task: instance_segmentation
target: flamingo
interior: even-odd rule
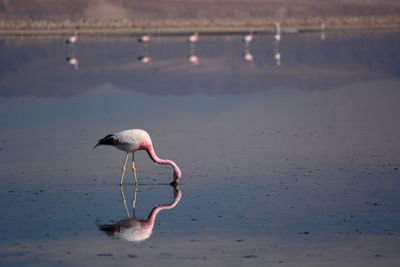
[[[114,224],[102,225],[98,225],[99,229],[105,232],[109,235],[117,237],[132,242],[139,242],[149,238],[151,236],[154,226],[156,217],[158,213],[162,210],[171,209],[175,207],[178,203],[182,197],[182,193],[178,187],[174,187],[174,199],[172,203],[164,205],[159,205],[155,206],[149,214],[146,220],[142,220],[135,217],[136,216],[130,217],[128,213],[128,218],[121,220]],[[123,200],[125,201],[124,194],[122,190]],[[126,210],[127,210],[126,206],[124,205]]]
[[[74,34],[75,35],[70,36],[66,41],[66,43],[75,44],[78,40],[78,35],[76,31]]]
[[[190,43],[194,43],[198,41],[199,37],[199,35],[196,31],[195,33],[189,36],[188,40]]]
[[[174,180],[170,185],[176,185],[181,177],[181,173],[180,169],[174,161],[166,159],[160,159],[156,154],[153,147],[152,141],[149,135],[145,130],[137,129],[129,129],[131,130],[126,130],[112,134],[110,134],[99,140],[97,144],[93,147],[95,148],[100,145],[110,145],[118,149],[126,152],[126,155],[122,169],[120,184],[122,187],[125,172],[126,170],[126,164],[128,160],[129,153],[132,153],[132,168],[136,185],[138,183],[136,173],[134,158],[134,153],[139,150],[145,150],[153,161],[158,164],[167,164],[172,166],[174,173]]]
[[[252,32],[249,33],[243,37],[243,41],[246,43],[249,43],[253,40],[254,36]]]
[[[276,33],[274,37],[277,42],[279,42],[281,39],[281,31],[280,24],[279,22],[275,22],[275,25]]]
[[[151,34],[146,34],[142,36],[138,39],[138,42],[145,43],[149,43],[151,40]]]

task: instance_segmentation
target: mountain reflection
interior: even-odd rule
[[[285,40],[278,46],[270,40],[275,36],[258,34],[251,44],[251,52],[243,54],[243,37],[231,35],[221,36],[203,36],[196,46],[201,53],[199,57],[192,47],[187,57],[187,41],[180,37],[158,37],[151,42],[151,58],[147,43],[141,43],[139,49],[135,49],[137,42],[135,38],[120,37],[105,39],[80,36],[79,45],[79,59],[85,63],[80,65],[75,50],[68,58],[69,65],[59,61],[61,57],[65,57],[65,39],[5,39],[0,42],[0,96],[10,96],[29,95],[43,97],[67,97],[83,94],[105,84],[111,84],[118,88],[151,94],[164,94],[175,95],[200,93],[208,95],[223,94],[232,95],[245,94],[279,88],[315,90],[334,88],[357,80],[386,78],[390,76],[399,76],[400,63],[399,58],[400,36],[392,32],[330,33],[329,40],[322,41],[319,32],[305,34],[285,35]],[[249,59],[258,58],[251,65],[243,63],[242,55]],[[282,53],[284,57],[284,64],[280,64]]]
[[[123,202],[124,208],[126,212],[128,217],[125,219],[123,219],[114,224],[106,224],[98,225],[99,229],[104,232],[111,236],[114,236],[118,238],[133,242],[139,242],[149,238],[151,236],[154,226],[157,214],[162,210],[171,209],[175,207],[178,203],[182,197],[182,193],[178,187],[173,187],[173,193],[174,199],[170,204],[158,205],[153,208],[146,219],[142,219],[136,218],[135,210],[136,208],[136,195],[137,189],[136,187],[132,203],[133,207],[133,213],[131,217],[126,204],[126,200],[122,185],[121,187],[121,191]]]

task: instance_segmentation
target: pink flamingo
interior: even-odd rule
[[[171,209],[175,207],[178,203],[182,197],[182,193],[177,186],[174,189],[174,199],[172,203],[165,205],[161,205],[155,206],[149,214],[146,220],[141,220],[134,217],[125,219],[119,221],[115,224],[105,225],[99,225],[99,229],[105,232],[109,235],[113,235],[120,238],[133,242],[139,242],[149,238],[151,236],[154,226],[156,217],[158,213],[162,210]]]
[[[74,34],[75,35],[70,36],[66,41],[66,43],[75,44],[78,40],[78,35],[76,31]]]
[[[243,37],[243,41],[246,43],[250,43],[252,40],[253,42],[254,36],[252,32],[251,32],[247,34]]]
[[[175,162],[171,161],[173,160],[160,159],[156,154],[153,147],[152,141],[149,135],[146,131],[139,129],[131,129],[108,135],[98,141],[98,143],[93,147],[95,148],[100,145],[110,145],[120,150],[127,152],[122,169],[122,172],[120,181],[120,185],[122,185],[126,169],[125,167],[128,159],[129,153],[132,153],[132,169],[134,174],[135,184],[138,183],[137,179],[135,166],[134,159],[134,152],[140,150],[145,150],[154,162],[160,164],[167,164],[171,165],[174,171],[174,180],[170,185],[176,185],[181,177],[181,173],[180,169]]]
[[[151,34],[146,34],[142,36],[138,39],[138,42],[145,43],[149,43],[151,40]]]
[[[199,35],[196,31],[195,33],[189,36],[188,40],[190,43],[194,43],[198,41],[199,37]]]

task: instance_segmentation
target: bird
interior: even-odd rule
[[[138,42],[145,43],[149,43],[151,40],[151,34],[146,34],[142,36],[138,39]]]
[[[173,177],[174,179],[171,185],[177,185],[181,176],[181,171],[177,164],[174,161],[166,159],[160,159],[155,153],[151,138],[149,134],[145,130],[139,129],[131,129],[129,130],[125,130],[112,134],[108,134],[103,138],[97,141],[99,142],[92,148],[102,145],[109,145],[126,152],[126,155],[122,169],[120,184],[122,186],[127,163],[129,154],[132,153],[132,168],[135,180],[135,184],[138,184],[134,159],[134,153],[139,150],[145,150],[148,154],[151,159],[157,164],[167,164],[172,166],[174,172]]]
[[[123,239],[130,242],[139,242],[143,241],[147,239],[151,236],[154,226],[157,214],[162,210],[172,209],[176,206],[182,197],[182,193],[178,187],[174,187],[174,200],[170,204],[162,205],[158,205],[153,208],[146,219],[142,220],[135,217],[130,217],[128,214],[128,218],[119,221],[114,224],[106,224],[98,225],[99,230],[103,231],[108,235]]]
[[[277,42],[279,42],[281,39],[281,31],[280,24],[279,22],[275,22],[275,25],[276,33],[274,37]]]
[[[194,33],[188,37],[188,41],[191,43],[193,43],[197,42],[199,38],[199,34],[196,32]]]
[[[78,35],[76,31],[74,34],[75,35],[70,36],[66,41],[66,43],[73,44],[77,42],[78,40]]]
[[[251,32],[247,34],[243,37],[243,41],[246,43],[249,43],[253,40],[254,36],[252,32]]]

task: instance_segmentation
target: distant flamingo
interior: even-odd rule
[[[174,180],[170,185],[176,185],[179,181],[180,176],[181,178],[181,172],[178,166],[172,160],[168,160],[160,159],[155,153],[153,146],[152,141],[149,135],[146,131],[139,129],[131,129],[108,135],[98,141],[98,143],[93,147],[95,148],[100,145],[110,145],[119,149],[123,151],[127,152],[122,169],[122,172],[120,181],[120,185],[122,185],[126,169],[125,167],[128,159],[129,153],[132,153],[132,168],[134,175],[135,183],[138,183],[136,174],[136,170],[134,160],[134,153],[139,150],[145,150],[154,162],[160,164],[167,164],[171,165],[174,171]]]
[[[141,56],[138,58],[142,63],[147,64],[153,63],[152,62],[152,58],[148,56]]]
[[[75,35],[70,36],[66,41],[66,43],[73,44],[75,44],[78,40],[78,35],[76,31],[74,34]]]
[[[281,29],[280,24],[279,22],[275,22],[275,27],[276,33],[274,37],[277,42],[279,42],[281,39]]]
[[[253,40],[254,36],[252,32],[251,32],[247,34],[243,37],[243,41],[246,43],[249,43]]]
[[[100,230],[105,232],[109,235],[117,237],[132,242],[138,242],[143,241],[147,239],[151,236],[154,226],[156,217],[158,213],[162,210],[171,209],[175,207],[178,203],[182,197],[182,193],[178,187],[174,187],[174,199],[172,203],[165,205],[159,205],[154,207],[145,220],[138,219],[134,216],[133,218],[128,216],[128,218],[121,220],[114,224],[102,225],[98,226]],[[123,191],[121,191],[123,196],[123,201],[126,202],[125,197]],[[127,210],[125,203],[124,205],[126,210]]]
[[[138,39],[138,42],[145,43],[149,43],[151,40],[151,34],[146,34],[142,36]]]
[[[199,35],[196,31],[195,33],[189,36],[188,40],[190,43],[194,43],[198,41],[199,37]]]

